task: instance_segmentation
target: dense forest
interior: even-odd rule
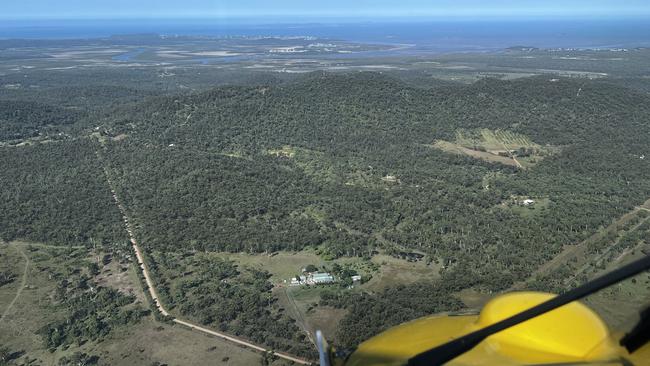
[[[142,101],[109,106],[92,113],[97,120],[77,122],[76,134],[62,142],[0,149],[2,195],[0,229],[4,241],[20,238],[64,244],[121,241],[124,234],[101,169],[105,164],[136,227],[136,234],[147,251],[155,250],[160,256],[213,251],[258,253],[318,247],[326,257],[371,256],[375,251],[416,250],[442,266],[440,283],[417,283],[372,294],[324,296],[323,304],[350,309],[340,328],[340,341],[348,347],[392,324],[437,311],[458,309],[463,305],[452,294],[467,287],[500,292],[525,277],[567,245],[579,242],[650,197],[650,124],[650,97],[643,93],[598,81],[536,77],[507,81],[488,78],[470,85],[454,84],[436,88],[417,88],[379,73],[334,74],[312,73],[293,82],[246,86],[224,86],[197,93],[141,96]],[[267,333],[249,327],[249,317],[275,321],[284,317],[272,312],[229,314],[243,304],[234,301],[226,306],[205,293],[208,289],[232,298],[241,293],[260,310],[267,284],[264,272],[240,268],[225,263],[195,264],[197,272],[180,287],[161,291],[171,306],[203,322],[256,339]],[[558,152],[525,169],[443,152],[431,146],[437,140],[453,140],[458,130],[482,129],[511,131]],[[529,197],[549,203],[522,213],[507,204],[515,197]],[[281,336],[295,331],[294,325],[283,320],[273,332]],[[208,281],[201,272],[219,271],[225,282]],[[180,302],[181,293],[195,294]],[[47,116],[47,109],[32,114]],[[273,343],[279,348],[297,347]]]
[[[13,140],[18,140],[38,136],[43,133],[48,133],[47,129],[59,125],[64,125],[74,123],[81,117],[79,111],[71,110],[35,102],[0,100],[0,141]]]
[[[189,97],[155,99],[120,117],[112,117],[113,134],[126,133],[130,137],[107,147],[113,168],[122,179],[120,188],[149,245],[171,249],[175,247],[254,252],[325,244],[335,256],[368,254],[373,247],[393,244],[421,250],[444,262],[449,270],[466,265],[479,277],[490,278],[492,271],[516,277],[528,274],[533,264],[549,259],[562,244],[576,242],[650,196],[647,161],[639,158],[646,151],[648,97],[617,87],[566,80],[554,82],[539,78],[510,81],[488,80],[467,86],[436,90],[413,89],[376,73],[347,76],[317,74],[293,85],[274,88],[227,87]],[[425,145],[435,140],[452,136],[458,128],[512,129],[538,143],[561,147],[561,152],[526,171],[440,152]],[[501,207],[500,203],[513,195],[549,198],[551,204],[528,218]],[[285,145],[294,149],[290,154],[268,153]],[[398,185],[380,180],[388,174],[399,177]],[[508,284],[501,281],[489,286],[496,290]],[[488,260],[491,265],[471,266]],[[341,230],[339,221],[351,230]]]
[[[10,147],[0,148],[0,187],[0,239],[7,241],[21,239],[58,244],[105,245],[127,240],[119,212],[114,204],[102,170],[96,158],[91,141],[81,139],[39,144],[35,146]]]

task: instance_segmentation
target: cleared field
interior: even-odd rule
[[[1,250],[0,251],[0,272],[4,272],[13,276],[12,281],[1,286],[0,287],[0,314],[4,314],[6,312],[9,305],[16,295],[20,287],[25,263],[25,260],[16,247],[8,247],[3,242],[0,246]]]
[[[372,257],[372,262],[379,265],[379,271],[375,274],[371,280],[361,286],[363,288],[368,290],[377,291],[386,288],[402,284],[408,284],[420,281],[430,281],[438,279],[441,268],[439,264],[432,263],[428,265],[423,261],[414,262],[410,262],[390,256],[381,254]]]
[[[19,274],[18,278],[10,284],[0,287],[0,312],[13,299],[20,281],[24,264],[19,253],[18,248],[28,255],[31,261],[28,271],[27,284],[8,315],[0,324],[0,344],[5,345],[13,352],[19,352],[18,362],[26,364],[35,360],[36,364],[55,365],[61,357],[80,352],[99,356],[101,364],[120,365],[151,365],[155,363],[174,365],[199,364],[217,364],[241,366],[258,364],[261,358],[259,354],[224,341],[195,332],[180,326],[156,322],[151,315],[133,326],[115,328],[104,341],[90,341],[80,345],[58,348],[51,353],[38,333],[40,329],[50,322],[65,317],[65,311],[54,304],[53,295],[58,281],[50,278],[53,272],[85,271],[85,263],[98,257],[89,251],[80,248],[74,249],[36,244],[14,243],[10,245],[0,243],[0,263],[15,263],[2,268]],[[124,272],[114,259],[110,264],[100,268],[99,281],[105,286],[112,286],[121,291],[131,293],[138,299],[145,299],[134,266],[127,263]],[[284,364],[278,361],[273,364]]]
[[[46,364],[54,364],[58,358],[68,353],[64,351],[52,353],[48,352],[40,336],[35,333],[49,322],[62,317],[62,312],[53,306],[50,297],[55,288],[56,282],[49,280],[48,269],[57,267],[62,268],[75,260],[64,253],[61,249],[51,248],[47,250],[58,255],[59,261],[50,261],[50,255],[42,253],[43,249],[36,247],[30,247],[19,245],[2,245],[0,249],[1,256],[10,255],[17,255],[18,246],[27,254],[33,264],[28,268],[26,286],[5,318],[0,324],[0,344],[5,345],[15,352],[22,351],[26,353],[25,357],[31,359],[35,358]],[[12,300],[15,294],[16,288],[9,294],[5,293],[5,287],[0,297],[3,304],[3,312],[5,304]],[[22,269],[15,274],[22,276]],[[21,283],[19,278],[15,283]]]
[[[492,294],[488,294],[477,291],[473,289],[466,289],[461,291],[456,294],[461,301],[469,308],[479,310],[490,300],[495,296]]]
[[[304,287],[295,287],[293,288],[278,289],[276,292],[280,303],[299,324],[304,331],[309,333],[312,341],[316,330],[321,330],[327,339],[335,342],[338,324],[348,311],[341,309],[337,309],[332,307],[319,305],[321,291],[329,291],[325,288],[319,287],[314,288]]]
[[[524,147],[532,148],[539,147],[526,136],[509,131],[499,130],[479,129],[481,130],[459,130],[456,134],[456,143],[463,146],[469,147],[480,146],[489,151],[503,151],[504,149],[513,150]]]
[[[111,287],[127,295],[133,295],[142,303],[146,303],[146,299],[137,278],[137,275],[131,266],[125,266],[116,261],[112,261],[108,264],[104,265],[100,273],[96,279],[97,283],[102,286]]]
[[[301,273],[302,268],[310,264],[320,267],[325,266],[325,261],[314,252],[308,250],[294,253],[286,252],[280,252],[269,255],[260,255],[241,253],[215,253],[214,255],[232,260],[242,265],[267,270],[271,275],[271,279],[274,284],[279,284]]]
[[[483,160],[490,162],[502,164],[512,166],[518,167],[519,166],[516,161],[509,157],[501,156],[488,152],[484,151],[480,151],[468,148],[455,143],[449,142],[448,141],[438,140],[431,146],[446,152],[470,156],[470,157]]]
[[[271,149],[267,150],[267,154],[272,155],[279,157],[285,157],[292,158],[295,156],[296,152],[296,148],[292,147],[288,145],[284,145],[282,148],[276,149]]]
[[[540,214],[543,210],[549,206],[551,202],[549,198],[539,198],[535,197],[534,199],[535,203],[528,206],[518,205],[511,205],[510,208],[512,211],[524,217],[534,217]]]
[[[273,292],[277,297],[281,307],[285,309],[287,315],[295,319],[299,327],[312,338],[316,330],[322,330],[328,340],[336,340],[336,334],[339,323],[346,314],[347,310],[319,305],[321,293],[325,291],[364,291],[377,292],[390,287],[422,281],[431,281],[439,278],[440,265],[433,263],[428,265],[423,261],[411,262],[383,254],[374,255],[369,261],[359,258],[346,257],[333,260],[325,260],[317,255],[315,251],[308,250],[295,253],[280,252],[271,256],[267,255],[261,255],[218,253],[212,255],[230,259],[242,265],[265,269],[271,273],[271,278],[276,287]],[[336,264],[344,268],[355,270],[361,275],[371,277],[368,282],[354,285],[352,289],[342,288],[338,283],[327,286],[298,286],[294,287],[288,286],[284,281],[300,273],[301,269],[311,264],[316,266],[320,269],[329,270]]]
[[[284,280],[288,281],[300,273],[302,269],[311,264],[321,269],[329,270],[335,264],[353,269],[361,274],[371,275],[373,279],[357,287],[373,291],[401,284],[407,284],[423,280],[434,280],[439,278],[440,266],[434,263],[428,265],[423,261],[411,262],[383,254],[379,254],[372,257],[369,263],[361,258],[355,258],[345,257],[334,260],[325,260],[314,251],[306,250],[294,253],[281,252],[270,255],[254,255],[242,253],[233,254],[229,253],[214,253],[213,255],[232,260],[242,265],[252,266],[266,270],[270,273],[273,283],[285,285]]]
[[[459,129],[456,133],[455,141],[452,142],[439,140],[431,146],[447,152],[466,155],[478,159],[523,168],[529,168],[541,161],[544,157],[557,152],[557,148],[546,146],[543,147],[535,143],[526,136],[511,131],[483,129],[471,130]]]
[[[171,365],[224,365],[243,366],[259,364],[261,356],[257,353],[190,330],[181,326],[162,324],[151,319],[147,319],[138,326],[131,329],[127,329],[91,349],[110,365],[126,366],[133,365],[151,365],[155,362]]]

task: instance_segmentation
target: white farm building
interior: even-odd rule
[[[308,283],[310,282],[314,284],[325,284],[332,283],[335,281],[333,276],[331,274],[327,273],[313,273],[308,279]]]

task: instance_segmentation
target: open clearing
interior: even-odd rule
[[[19,284],[15,295],[9,304],[6,305],[4,310],[0,318],[1,323],[11,312],[14,305],[27,285],[28,273],[29,269],[30,261],[26,254],[19,248],[15,247],[20,254],[23,258],[24,264],[24,268],[21,279]]]
[[[507,206],[515,213],[523,217],[534,217],[542,213],[546,209],[548,208],[551,202],[549,198],[545,197],[531,197],[534,201],[534,203],[526,206],[518,203],[506,203]],[[522,199],[517,200],[521,201]]]
[[[292,288],[281,289],[277,291],[279,302],[289,313],[292,317],[296,318],[301,328],[311,333],[312,337],[316,330],[321,330],[328,341],[335,341],[339,322],[345,315],[347,311],[343,309],[338,309],[331,307],[318,305],[321,292],[329,290],[325,287],[290,287]]]
[[[320,295],[323,291],[365,291],[376,292],[402,284],[409,284],[421,281],[430,281],[439,279],[440,264],[432,263],[428,265],[423,261],[411,262],[383,254],[374,255],[370,261],[359,258],[346,257],[333,260],[325,260],[313,250],[305,250],[297,253],[280,252],[269,255],[218,253],[210,254],[235,261],[240,265],[264,269],[270,273],[272,282],[276,285],[274,293],[278,298],[280,305],[286,310],[288,315],[295,319],[301,329],[312,336],[316,330],[322,330],[327,339],[335,341],[339,322],[343,319],[347,310],[319,305]],[[335,263],[344,268],[350,268],[365,276],[372,276],[370,280],[363,284],[356,284],[353,289],[342,289],[339,284],[335,284],[323,286],[289,286],[284,282],[299,274],[304,267],[311,264],[322,270],[329,270]]]
[[[480,151],[471,149],[448,141],[438,140],[434,144],[429,146],[439,149],[443,151],[453,153],[470,156],[470,157],[487,161],[489,162],[498,163],[511,166],[519,167],[519,164],[513,159],[509,157],[500,156],[495,154],[484,151]]]
[[[13,309],[0,325],[0,343],[16,351],[26,351],[30,358],[38,358],[44,364],[55,364],[58,358],[68,353],[62,350],[52,353],[47,351],[41,338],[37,333],[46,324],[61,317],[61,310],[53,305],[51,296],[56,286],[56,281],[49,278],[49,274],[54,269],[61,269],[76,262],[77,258],[72,258],[62,249],[40,246],[31,246],[22,248],[32,263],[28,268],[26,288],[16,300]],[[4,256],[11,252],[15,252],[15,246],[21,245],[12,243],[11,247],[4,245],[0,248],[0,254]],[[4,293],[1,298],[5,299]]]
[[[374,255],[369,262],[361,258],[347,257],[331,260],[325,260],[313,250],[304,250],[296,253],[280,252],[269,255],[260,255],[240,253],[214,253],[213,255],[232,260],[241,265],[250,266],[268,271],[274,284],[285,285],[284,280],[288,282],[292,278],[300,274],[302,269],[311,264],[322,270],[329,270],[335,263],[345,267],[357,270],[360,274],[371,275],[372,279],[358,287],[372,291],[376,291],[399,284],[407,284],[419,281],[426,281],[438,279],[440,266],[434,263],[428,265],[423,261],[411,262],[383,254]]]
[[[274,284],[282,283],[287,280],[300,274],[301,269],[311,264],[321,268],[325,265],[325,261],[318,256],[314,251],[305,250],[300,252],[293,253],[287,252],[280,252],[269,255],[259,255],[240,253],[230,254],[232,253],[215,253],[215,255],[232,260],[242,265],[267,270],[271,275],[271,279]]]
[[[145,318],[134,327],[117,327],[103,342],[88,342],[78,347],[74,346],[66,350],[59,348],[54,353],[47,350],[38,332],[46,324],[63,316],[63,310],[53,304],[52,297],[57,281],[50,278],[50,273],[60,270],[84,268],[83,263],[94,258],[89,251],[79,248],[73,249],[37,244],[13,243],[9,245],[0,245],[0,258],[13,261],[15,265],[9,268],[12,272],[22,275],[24,260],[16,249],[22,250],[29,258],[31,263],[28,267],[26,287],[15,303],[13,309],[0,324],[0,344],[8,346],[11,350],[26,352],[17,361],[22,361],[38,359],[40,364],[56,364],[58,359],[78,351],[100,356],[100,361],[112,365],[128,365],[161,363],[170,365],[205,364],[244,366],[258,364],[261,357],[259,353],[251,351],[225,341],[199,333],[178,325],[170,325],[155,321],[152,316]],[[117,290],[122,290],[126,287],[132,289],[137,299],[143,299],[144,295],[137,278],[135,265],[129,264],[117,281],[111,278],[103,283],[107,286],[118,285]],[[0,288],[0,306],[4,306],[13,298],[20,281],[20,275],[17,280]],[[120,267],[114,262],[101,268],[100,278],[107,276]],[[277,360],[274,364],[285,364]]]
[[[226,365],[243,366],[260,364],[260,354],[220,340],[216,338],[207,336],[177,325],[162,324],[151,319],[145,319],[138,326],[123,330],[123,332],[97,345],[96,352],[100,354],[100,357],[111,365],[147,365],[157,362],[173,365]]]
[[[370,281],[361,286],[362,288],[373,291],[377,291],[403,284],[409,284],[421,281],[430,281],[437,280],[440,276],[440,265],[433,263],[427,265],[424,261],[410,262],[387,255],[380,254],[372,257],[372,262],[378,264],[380,269],[373,277]]]
[[[511,131],[483,129],[471,130],[462,129],[457,131],[455,141],[452,142],[441,140],[436,141],[433,145],[427,145],[447,152],[470,156],[470,157],[496,163],[513,166],[520,168],[529,168],[535,165],[546,156],[556,153],[558,149],[553,147],[547,146],[543,147],[533,142],[526,136]]]
[[[490,301],[494,296],[493,294],[488,294],[472,289],[464,289],[455,295],[470,309],[480,311],[486,303]]]
[[[135,296],[140,303],[146,304],[146,299],[137,280],[137,275],[131,266],[124,266],[116,261],[112,261],[107,265],[103,266],[100,274],[96,278],[97,283],[102,286],[114,288],[126,295],[130,295]]]
[[[15,280],[0,287],[0,325],[5,317],[10,314],[12,308],[15,303],[24,289],[27,280],[29,268],[26,255],[21,252],[19,248],[2,243],[0,254],[0,262],[2,271],[7,271],[13,274]]]
[[[540,146],[534,143],[526,136],[509,131],[482,129],[477,130],[460,130],[456,132],[456,143],[468,147],[479,146],[484,148],[490,152],[497,152],[505,150],[513,150],[524,147],[531,148],[539,147]]]

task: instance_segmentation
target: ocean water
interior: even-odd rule
[[[591,19],[479,21],[449,20],[426,21],[422,20],[369,22],[371,21],[312,23],[281,23],[265,24],[264,18],[255,22],[247,21],[243,22],[208,20],[52,20],[42,21],[0,20],[0,39],[18,38],[47,39],[100,38],[115,35],[152,33],[170,35],[239,36],[308,36],[368,43],[397,44],[407,44],[412,46],[409,52],[427,51],[440,52],[475,52],[495,50],[518,45],[546,48],[613,48],[650,47],[650,19]]]

